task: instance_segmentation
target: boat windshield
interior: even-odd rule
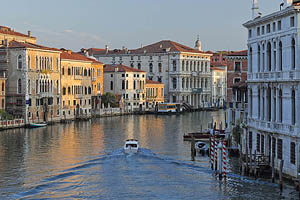
[[[136,149],[137,145],[138,144],[126,144],[127,149],[129,147],[135,147]]]

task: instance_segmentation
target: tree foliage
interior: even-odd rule
[[[108,104],[110,104],[111,107],[116,107],[117,105],[116,100],[116,96],[112,93],[108,92],[102,95],[102,102],[106,108],[107,106],[108,108]]]

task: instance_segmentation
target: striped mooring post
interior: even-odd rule
[[[218,169],[218,142],[216,138],[215,139],[214,142],[215,140],[214,149],[214,155],[215,153],[214,157],[215,156],[214,160],[215,162],[215,166],[214,166],[216,173]]]
[[[210,157],[211,168],[213,171],[214,167],[214,144],[215,144],[214,140],[215,140],[214,136],[211,136],[211,142],[210,147],[211,145],[210,152],[211,150]]]
[[[227,164],[227,157],[226,144],[226,140],[223,140],[223,172],[224,178],[226,178]]]

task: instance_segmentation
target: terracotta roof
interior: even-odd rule
[[[102,64],[104,64],[94,59],[90,58],[87,57],[79,53],[75,53],[70,51],[63,50],[59,50],[62,52],[60,56],[61,59],[64,60],[74,60],[85,61],[95,63]]]
[[[163,84],[163,83],[151,80],[146,79],[146,84]]]
[[[145,71],[130,67],[123,65],[115,65],[107,64],[109,65],[104,65],[103,71],[106,72],[115,72],[116,67],[118,70],[118,72],[145,72]]]
[[[9,27],[1,26],[0,27],[0,34],[14,35],[17,36],[25,37],[30,38],[36,38],[31,36],[32,37],[30,37],[27,35],[17,32],[16,32],[10,28]]]
[[[243,51],[239,51],[233,52],[227,55],[228,56],[248,56],[248,50],[241,50]]]
[[[129,49],[122,49],[124,50],[119,49],[111,50],[108,51],[108,54],[129,54],[131,53],[136,54],[153,53],[157,53],[176,52],[184,52],[197,53],[201,53],[208,54],[208,53],[191,48],[181,44],[177,43],[173,41],[167,40],[162,40],[162,41],[152,44],[146,46],[141,48],[128,50]],[[102,55],[106,54],[106,50],[104,49],[100,49],[92,48],[88,50],[91,50],[93,54],[98,55]]]
[[[59,49],[47,47],[31,43],[27,42],[20,42],[13,40],[9,42],[8,47],[9,48],[32,48],[45,50],[60,51]]]

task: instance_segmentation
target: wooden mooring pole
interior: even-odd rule
[[[280,164],[279,178],[280,180],[279,185],[280,191],[282,194],[283,187],[282,172],[283,170],[284,160],[282,160],[281,159]]]
[[[272,164],[272,183],[276,182],[275,181],[275,167],[274,164],[275,166],[275,162],[274,159],[275,161],[275,156],[276,155],[272,154],[272,162],[271,160]]]
[[[191,142],[191,157],[192,161],[195,161],[196,150],[195,149],[195,139],[192,135]]]
[[[298,174],[298,188],[299,200],[300,198],[300,171]]]

